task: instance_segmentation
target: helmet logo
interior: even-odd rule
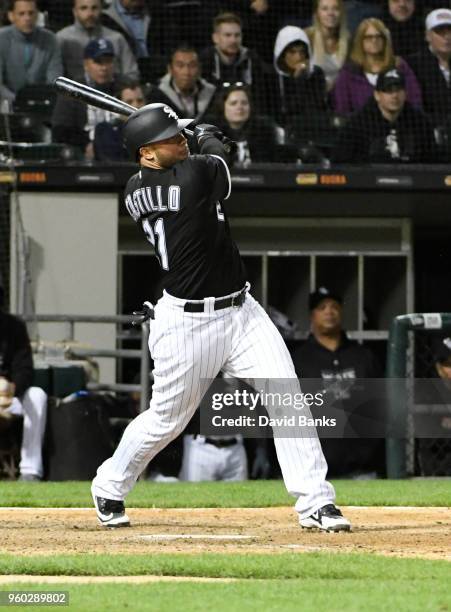
[[[178,116],[173,109],[168,106],[165,105],[163,108],[163,111],[171,118],[178,120]]]

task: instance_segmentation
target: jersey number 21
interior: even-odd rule
[[[156,254],[162,268],[167,271],[169,267],[166,241],[163,218],[158,218],[155,222],[153,228],[148,217],[142,221],[142,227],[148,241],[154,246]],[[217,217],[219,221],[225,221],[224,213],[223,213],[219,200],[216,204]]]
[[[161,266],[165,271],[169,270],[168,256],[167,249],[163,219],[159,218],[155,221],[153,229],[148,217],[142,221],[142,227],[147,239],[154,247],[157,256]]]

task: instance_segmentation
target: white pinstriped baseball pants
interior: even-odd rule
[[[149,347],[154,363],[152,397],[149,408],[134,419],[126,429],[114,455],[100,466],[93,482],[95,494],[109,499],[123,500],[132,488],[139,475],[154,456],[184,430],[213,379],[221,370],[227,375],[243,379],[290,379],[290,393],[300,392],[299,384],[289,352],[280,334],[264,310],[249,293],[241,308],[234,307],[213,311],[214,298],[207,298],[210,311],[198,313],[183,312],[185,301],[164,293],[155,308],[155,319],[150,326]],[[303,518],[326,504],[334,502],[335,493],[331,484],[326,481],[327,466],[318,437],[310,435],[303,437],[275,437],[275,446],[287,491],[297,498],[296,509]]]
[[[25,393],[22,399],[15,397],[8,411],[15,416],[24,416],[21,450],[21,460],[19,466],[21,475],[31,475],[43,478],[43,472],[42,447],[45,430],[47,411],[47,395],[41,388],[35,387],[30,387]]]

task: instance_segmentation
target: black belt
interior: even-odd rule
[[[213,445],[219,448],[228,447],[234,445],[238,443],[238,441],[236,438],[224,439],[216,439],[208,438],[209,437],[205,438],[205,443]]]
[[[243,288],[237,295],[223,298],[219,298],[215,299],[214,306],[214,310],[218,310],[234,306],[235,307],[240,307],[244,302],[246,298],[246,288]],[[191,302],[187,301],[184,306],[184,312],[205,312],[205,302]]]

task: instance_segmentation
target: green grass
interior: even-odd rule
[[[157,483],[140,481],[127,499],[127,506],[132,507],[160,507],[172,508],[195,507],[267,507],[292,505],[294,500],[287,494],[282,481],[247,481],[240,483],[215,482],[211,483]],[[451,506],[451,481],[446,479],[427,480],[394,480],[352,481],[340,480],[334,482],[337,493],[337,504],[342,505],[395,506]],[[2,506],[50,507],[87,507],[92,505],[89,482],[50,482],[34,483],[1,481],[0,486],[0,497]]]
[[[451,567],[450,562],[413,559],[405,559],[368,554],[318,553],[296,554],[292,553],[268,554],[225,554],[215,553],[193,554],[137,554],[133,555],[113,554],[82,554],[42,556],[19,556],[8,554],[0,554],[0,575],[14,574],[80,576],[100,575],[105,576],[158,575],[250,579],[292,579],[359,580],[372,582],[376,579],[391,581],[429,581],[432,586],[441,582],[449,582]]]
[[[67,590],[69,594],[69,610],[74,611],[110,611],[130,609],[134,612],[149,611],[171,611],[196,612],[206,610],[217,612],[239,611],[243,612],[304,611],[353,612],[391,610],[415,612],[451,610],[451,595],[447,584],[422,580],[414,583],[404,579],[373,580],[370,584],[353,578],[338,582],[333,579],[308,578],[301,580],[265,580],[256,582],[242,581],[231,583],[164,583],[140,584],[52,585],[20,584],[2,585],[2,590]]]

